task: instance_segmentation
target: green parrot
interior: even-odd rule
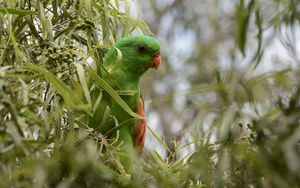
[[[117,41],[113,47],[109,49],[104,58],[104,61],[101,73],[102,78],[114,89],[133,111],[141,116],[145,117],[144,106],[140,91],[140,78],[150,68],[158,69],[160,65],[160,46],[157,40],[149,36],[143,35],[131,36],[123,38]],[[146,130],[146,119],[138,119],[134,118],[130,115],[111,98],[107,93],[103,91],[101,101],[92,118],[90,117],[89,126],[99,131],[110,138],[116,139],[115,144],[121,148],[118,156],[123,166],[128,170],[132,169],[134,165],[135,157],[140,155],[144,146]],[[116,119],[121,128],[111,134],[106,135],[116,126]],[[94,102],[101,92],[96,90],[93,101]],[[111,116],[106,119],[108,110]]]

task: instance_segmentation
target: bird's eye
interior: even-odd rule
[[[142,52],[146,50],[146,47],[143,45],[139,45],[138,48],[139,51]]]

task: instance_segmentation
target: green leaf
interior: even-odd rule
[[[245,55],[245,46],[247,39],[247,32],[249,20],[255,3],[254,4],[254,0],[251,0],[246,9],[244,5],[244,0],[240,0],[236,10],[237,14],[237,43],[239,48],[243,55]]]
[[[90,93],[88,88],[87,85],[85,74],[84,70],[81,64],[75,64],[75,65],[77,69],[78,77],[79,75],[79,80],[81,84],[82,88],[88,103],[91,108],[92,104]]]
[[[27,10],[23,10],[8,8],[0,8],[0,13],[6,14],[10,14],[23,15],[36,15],[37,13],[38,12]]]
[[[127,126],[131,126],[133,121],[135,120],[135,118],[131,118],[119,124],[108,131],[103,135],[108,136],[109,136],[115,132],[116,131],[123,127]]]
[[[30,17],[31,16],[26,16],[25,19],[29,27],[33,37],[34,37],[39,40],[40,44],[43,40],[43,39],[39,34],[39,33],[35,27],[34,23],[33,22]]]
[[[256,21],[255,21],[257,28],[258,32],[257,37],[257,41],[258,45],[256,53],[254,58],[256,59],[256,62],[254,66],[254,70],[257,67],[261,59],[263,53],[262,46],[263,29],[262,28],[262,18],[260,13],[260,9],[258,7],[257,10],[255,12],[255,17]]]
[[[42,30],[44,37],[44,39],[53,40],[52,29],[53,31],[52,26],[52,24],[51,23],[46,16],[45,10],[41,1],[38,1],[37,4],[38,16],[42,26]]]
[[[81,44],[87,46],[88,45],[87,40],[82,37],[78,35],[73,33],[72,35],[71,35],[73,39],[74,39]]]
[[[77,95],[65,84],[60,80],[56,77],[50,72],[39,66],[35,65],[28,65],[24,67],[22,67],[26,70],[27,70],[39,73],[45,77],[53,86],[56,91],[61,95],[64,100],[67,107],[68,108],[72,109],[83,110],[89,113],[89,106],[81,102]]]
[[[147,126],[147,128],[150,132],[156,139],[163,147],[163,148],[169,152],[170,154],[171,152],[169,148],[162,139],[161,140],[157,134],[155,134],[155,132],[149,127],[151,126]]]

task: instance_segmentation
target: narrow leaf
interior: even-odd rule
[[[22,68],[26,69],[24,70],[29,70],[35,72],[37,72],[43,75],[53,86],[56,91],[61,95],[64,100],[67,107],[72,109],[73,108],[74,108],[78,110],[83,110],[87,112],[88,112],[88,107],[87,105],[82,103],[76,94],[66,85],[60,80],[57,78],[50,72],[39,66],[35,65],[28,65]]]
[[[8,8],[0,8],[0,13],[6,14],[10,14],[23,15],[36,15],[37,13],[38,12],[27,10],[23,10]]]
[[[262,19],[259,8],[258,7],[255,13],[255,15],[256,23],[255,21],[258,30],[257,39],[258,45],[256,53],[254,59],[255,57],[256,61],[254,68],[255,69],[258,65],[261,59],[263,53],[262,48],[262,32],[263,34],[262,25]]]
[[[156,139],[163,147],[163,148],[169,152],[170,154],[171,152],[169,148],[162,139],[160,139],[158,135],[156,135],[154,131],[149,127],[151,126],[147,126],[147,128],[150,132]]]
[[[77,69],[78,77],[79,75],[79,80],[81,84],[82,88],[88,103],[91,108],[92,104],[90,93],[89,90],[87,86],[85,75],[84,69],[83,68],[81,64],[75,64]]]
[[[245,55],[245,46],[247,38],[247,33],[248,25],[251,13],[254,6],[254,0],[251,0],[247,8],[245,8],[244,4],[244,0],[240,0],[236,10],[237,14],[237,43],[239,48],[243,55]]]

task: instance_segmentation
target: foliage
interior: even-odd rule
[[[192,115],[187,122],[190,130],[180,134],[189,137],[187,143],[182,140],[163,141],[149,125],[149,132],[169,155],[164,156],[153,148],[147,148],[139,162],[139,166],[133,174],[128,174],[123,168],[115,154],[115,150],[104,136],[86,125],[86,119],[93,114],[101,98],[101,93],[96,104],[91,101],[93,88],[99,87],[107,91],[129,114],[134,115],[114,90],[101,79],[100,71],[103,56],[112,43],[119,38],[134,33],[150,34],[148,27],[140,18],[138,9],[136,17],[131,14],[135,6],[131,1],[85,0],[65,0],[39,1],[21,0],[19,1],[1,1],[0,8],[0,141],[0,187],[142,187],[146,186],[161,187],[297,187],[300,180],[299,120],[300,72],[298,66],[289,65],[263,73],[254,73],[261,62],[268,38],[263,34],[266,27],[277,29],[283,26],[290,28],[299,27],[298,1],[269,1],[281,9],[269,20],[264,19],[261,11],[266,4],[255,0],[248,1],[238,0],[234,8],[232,20],[236,26],[232,37],[235,42],[234,53],[240,53],[246,58],[252,57],[247,68],[225,69],[218,65],[206,66],[205,83],[191,82],[193,86],[180,94],[194,95],[189,100]],[[215,61],[204,55],[211,49],[215,49],[213,44],[202,53],[203,59],[193,57],[188,61],[205,62]],[[252,34],[251,29],[255,31],[257,45],[254,49],[249,46],[249,38]],[[282,39],[287,48],[293,52],[294,42]],[[173,7],[185,7],[183,1],[174,1]],[[170,98],[176,100],[180,93],[173,93],[171,97],[165,96],[160,99]],[[154,106],[159,104],[159,98],[153,101]],[[163,54],[168,57],[173,54]]]

